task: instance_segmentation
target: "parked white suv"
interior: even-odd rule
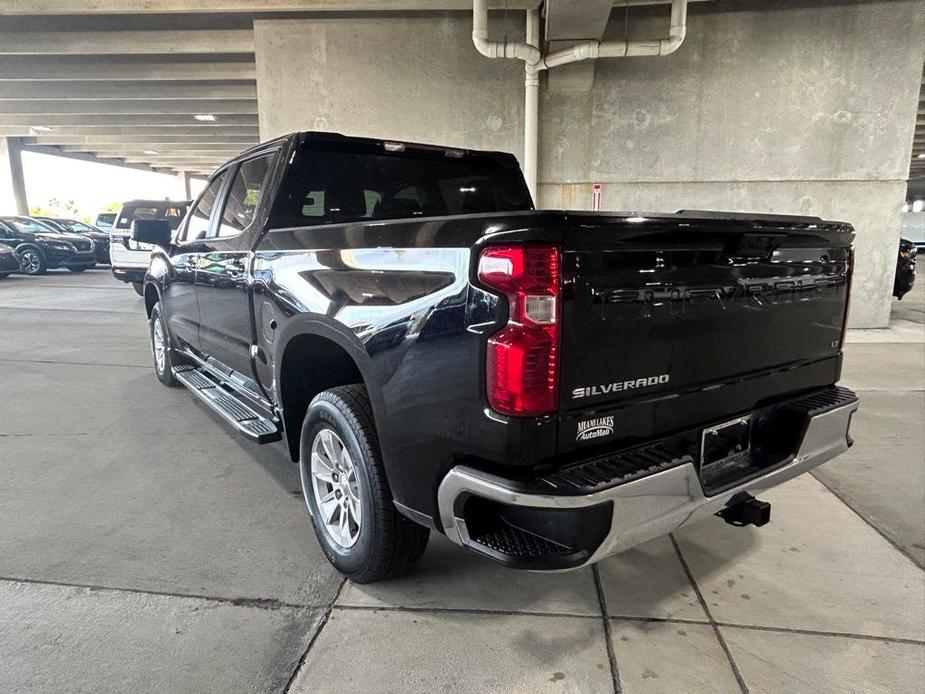
[[[174,230],[178,228],[191,202],[189,201],[151,200],[132,200],[124,203],[110,230],[110,256],[112,272],[115,278],[121,281],[131,283],[138,295],[143,295],[143,283],[148,264],[152,246],[132,240],[130,236],[132,222],[137,219],[166,219]]]

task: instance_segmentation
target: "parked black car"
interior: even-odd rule
[[[37,220],[22,216],[0,216],[0,243],[15,248],[21,260],[21,272],[31,275],[43,274],[46,270],[60,267],[64,267],[73,272],[80,272],[95,266],[94,243],[91,239],[75,234],[64,234]]]
[[[899,300],[914,287],[915,275],[916,259],[918,250],[913,242],[907,239],[901,239],[900,242],[895,277],[894,276],[893,296]]]
[[[155,370],[164,385],[182,384],[241,434],[259,443],[282,440],[301,467],[302,489],[322,548],[333,565],[356,582],[368,582],[403,572],[420,556],[433,529],[473,552],[512,567],[551,571],[584,566],[715,513],[733,525],[766,524],[771,507],[750,496],[802,474],[849,449],[848,426],[859,399],[839,381],[854,237],[851,225],[813,217],[692,211],[651,215],[536,210],[514,155],[300,132],[263,144],[220,166],[175,233],[166,220],[135,220],[132,240],[153,245],[143,288]]]
[[[73,219],[63,218],[32,217],[58,230],[65,233],[80,234],[94,241],[95,255],[97,264],[110,264],[109,250],[110,246],[110,235],[91,225]]]
[[[4,279],[11,274],[20,270],[20,260],[18,255],[12,247],[0,243],[0,279]]]

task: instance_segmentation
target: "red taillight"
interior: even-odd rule
[[[510,305],[508,324],[489,339],[487,349],[487,393],[490,406],[500,413],[522,416],[539,416],[555,411],[558,380],[560,289],[559,250],[551,246],[526,245],[510,247],[492,247],[484,250],[479,258],[478,278],[485,285],[506,295]]]

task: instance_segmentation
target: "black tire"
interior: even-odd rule
[[[149,322],[149,338],[151,342],[152,354],[156,376],[161,383],[169,387],[175,387],[179,385],[173,373],[173,359],[170,347],[170,339],[166,324],[161,313],[159,304],[154,305]],[[163,366],[159,365],[155,344],[155,333],[158,323],[162,331],[164,349],[163,360]]]
[[[47,262],[45,256],[39,248],[33,246],[29,246],[25,248],[18,249],[20,260],[22,273],[28,275],[33,276],[45,274],[48,268]]]
[[[142,282],[131,282],[132,287],[137,294],[142,297],[144,296],[144,286]]]
[[[341,573],[356,583],[370,583],[406,573],[425,551],[430,530],[404,517],[396,510],[383,466],[369,398],[364,385],[347,385],[327,390],[316,396],[309,405],[301,431],[300,460],[303,494],[311,514],[314,531],[328,560]],[[361,520],[355,544],[346,549],[334,540],[324,526],[313,488],[311,468],[311,452],[315,437],[324,429],[332,429],[337,435],[354,462],[360,505]]]

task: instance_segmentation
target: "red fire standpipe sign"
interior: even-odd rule
[[[601,197],[602,185],[599,183],[594,183],[592,186],[592,211],[600,211],[601,203]]]

